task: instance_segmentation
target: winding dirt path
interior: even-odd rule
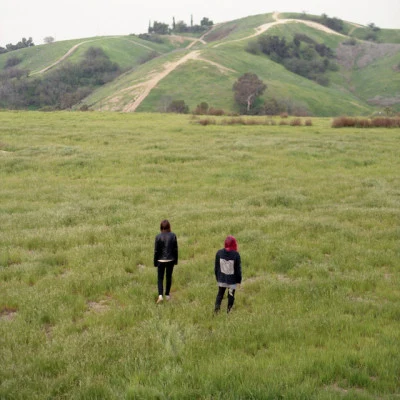
[[[86,43],[93,41],[95,40],[87,40],[89,41],[84,41],[79,43],[75,45],[65,54],[60,58],[57,60],[52,64],[39,71],[31,73],[30,75],[42,74],[43,73],[49,70],[55,66],[60,63],[67,58],[73,53],[74,53],[77,48],[83,44]]]
[[[86,43],[93,42],[93,41],[102,40],[100,39],[94,39],[90,40],[87,40],[79,43],[75,45],[70,49],[61,57],[55,61],[55,62],[39,71],[34,72],[29,75],[33,76],[31,75],[41,74],[48,71],[49,70],[63,61],[74,53],[78,47]],[[154,50],[150,47],[146,46],[142,44],[129,39],[121,38],[123,39],[132,43],[133,43],[138,46],[143,47],[150,50]],[[120,37],[113,37],[116,38],[121,39]]]
[[[215,62],[208,60],[204,58],[200,57],[201,51],[199,50],[194,50],[187,54],[183,57],[174,62],[170,63],[165,63],[163,71],[158,73],[152,77],[148,80],[140,84],[132,86],[131,89],[143,88],[140,94],[133,102],[126,105],[123,109],[124,112],[134,112],[137,108],[149,94],[151,90],[155,88],[159,82],[172,72],[179,66],[190,60],[197,60],[205,62],[215,66],[223,73],[230,72],[235,72],[235,71]],[[120,92],[119,92],[115,95],[118,96]]]
[[[152,77],[144,83],[132,86],[131,89],[136,89],[141,88],[142,90],[138,97],[136,97],[134,101],[126,105],[123,109],[124,112],[134,112],[149,94],[157,85],[158,83],[172,72],[179,66],[190,60],[197,60],[205,62],[217,67],[223,73],[231,72],[235,72],[235,71],[222,65],[204,58],[200,57],[201,51],[199,50],[195,50],[185,55],[185,56],[174,62],[164,64],[164,70]],[[212,31],[215,27],[203,34],[200,38],[193,41],[185,48],[190,49],[197,43],[207,44],[203,38]],[[118,97],[119,92],[115,95]]]
[[[295,23],[301,23],[311,27],[318,30],[331,34],[339,35],[344,37],[345,35],[339,33],[323,25],[316,22],[304,20],[296,19],[279,19],[279,13],[275,12],[273,15],[275,21],[261,25],[255,29],[254,34],[248,36],[243,38],[238,39],[225,42],[219,43],[213,46],[215,48],[234,42],[244,41],[260,35],[269,29],[280,24]]]
[[[142,91],[140,95],[132,102],[126,105],[123,109],[124,112],[131,112],[135,111],[142,102],[149,94],[152,89],[164,78],[168,75],[180,65],[191,59],[195,59],[198,55],[199,51],[192,51],[176,61],[171,63],[164,64],[164,70],[158,73],[154,76],[145,82],[139,85],[136,85],[136,87],[142,87]]]

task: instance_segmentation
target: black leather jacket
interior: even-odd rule
[[[173,261],[176,266],[178,263],[178,245],[176,235],[172,232],[162,232],[155,237],[154,255],[154,266],[157,267],[159,262],[158,260]]]

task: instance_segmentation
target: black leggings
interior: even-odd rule
[[[215,311],[219,311],[220,309],[221,303],[223,299],[225,292],[227,288],[225,287],[219,287],[216,299],[215,306]],[[229,312],[233,306],[234,302],[235,289],[228,288],[228,302],[227,311]]]
[[[173,261],[171,262],[159,262],[158,265],[158,291],[159,295],[163,295],[163,284],[165,272],[166,272],[166,286],[165,295],[169,295],[172,282],[172,275],[174,267],[174,263]]]

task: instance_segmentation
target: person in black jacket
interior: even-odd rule
[[[158,295],[157,303],[163,302],[163,286],[164,276],[166,272],[166,281],[165,296],[168,301],[170,298],[170,292],[172,281],[173,266],[178,264],[178,244],[176,235],[171,230],[170,224],[168,220],[163,220],[160,224],[160,229],[161,233],[156,236],[154,250],[154,266],[158,268]]]
[[[222,300],[226,290],[228,287],[228,299],[227,312],[229,313],[233,307],[235,291],[238,285],[241,284],[242,279],[241,262],[240,254],[237,250],[237,241],[233,236],[229,236],[225,239],[224,248],[217,251],[215,259],[215,265],[214,267],[215,275],[218,285],[218,291],[216,299],[214,312],[218,313],[220,309]]]

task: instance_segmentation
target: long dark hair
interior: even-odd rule
[[[160,231],[169,232],[171,232],[171,228],[170,224],[168,220],[163,220],[162,222],[161,220],[160,227]]]

